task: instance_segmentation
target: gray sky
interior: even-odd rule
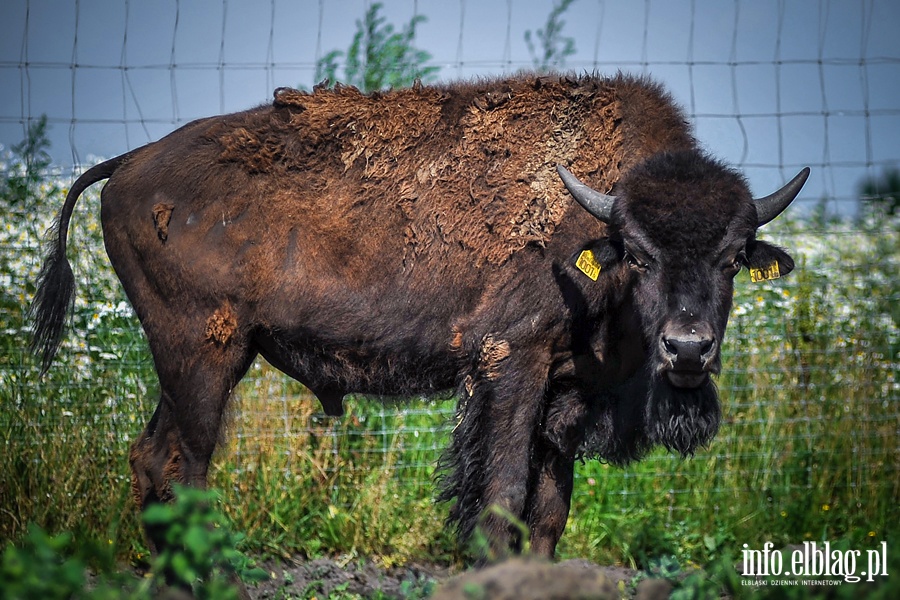
[[[699,138],[713,154],[744,169],[756,193],[768,193],[806,164],[815,170],[802,196],[812,201],[827,195],[851,207],[859,179],[900,163],[900,3],[895,0],[834,1],[796,0],[576,0],[564,17],[564,35],[574,37],[577,53],[565,63],[569,70],[646,72],[663,81],[691,115]],[[312,86],[316,58],[333,49],[345,49],[370,2],[363,0],[6,0],[0,4],[0,143],[7,147],[23,138],[23,122],[46,113],[50,119],[53,158],[63,166],[113,156],[154,140],[194,118],[244,109],[269,100],[275,86]],[[543,27],[552,1],[474,0],[386,0],[383,14],[398,27],[418,13],[429,19],[419,27],[416,46],[430,52],[443,80],[515,71],[532,65],[523,32]]]

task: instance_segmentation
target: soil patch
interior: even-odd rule
[[[423,598],[432,593],[435,600],[449,600],[477,598],[514,598],[524,600],[576,598],[666,598],[672,587],[639,585],[636,589],[632,583],[639,572],[618,566],[600,566],[583,559],[575,559],[553,564],[534,560],[514,559],[484,569],[459,572],[450,567],[428,564],[410,564],[402,567],[384,568],[367,559],[322,559],[307,561],[269,562],[261,566],[272,574],[273,578],[248,589],[252,600],[288,598],[327,598],[333,595],[356,595],[366,598]]]

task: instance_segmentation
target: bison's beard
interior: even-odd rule
[[[672,386],[664,377],[641,372],[620,387],[592,399],[582,442],[578,452],[581,456],[595,458],[619,465],[623,465],[641,458],[656,445],[686,457],[691,456],[699,448],[707,445],[717,433],[721,416],[717,390],[711,379],[697,389],[683,389]]]
[[[707,445],[717,433],[721,416],[721,412],[717,390],[713,382],[708,379],[706,383],[695,389],[683,389],[672,386],[664,377],[654,377],[651,384],[644,410],[647,436],[651,445],[660,445],[673,452],[677,452],[684,456],[692,456],[696,449]]]

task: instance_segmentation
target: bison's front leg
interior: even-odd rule
[[[477,549],[488,558],[502,556],[521,547],[520,523],[525,523],[529,483],[533,479],[531,462],[549,363],[545,355],[532,349],[517,349],[504,340],[486,336],[482,343],[475,369],[465,377],[461,387],[458,419],[451,446],[442,461],[442,466],[450,471],[443,476],[441,499],[455,501],[449,518],[457,523],[461,541],[466,542],[479,527],[489,547]]]
[[[573,483],[575,457],[584,435],[587,408],[578,390],[572,390],[549,392],[533,462],[536,472],[529,494],[528,521],[531,532],[531,549],[533,553],[552,558],[557,544],[563,533],[569,512]]]
[[[531,552],[537,555],[553,559],[556,546],[563,533],[569,512],[573,486],[574,460],[561,454],[553,448],[543,448],[538,454],[536,462],[538,470],[529,500],[528,522],[531,532]]]

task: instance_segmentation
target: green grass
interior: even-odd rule
[[[898,442],[900,338],[897,285],[900,250],[897,222],[819,224],[788,221],[766,231],[764,236],[794,250],[799,268],[786,279],[754,285],[741,273],[719,384],[726,420],[711,446],[688,461],[657,452],[641,463],[621,470],[594,461],[579,465],[571,518],[559,550],[562,556],[645,566],[653,556],[672,555],[683,565],[707,564],[742,545],[843,539],[862,549],[884,540],[898,544],[900,477]],[[43,379],[24,348],[28,334],[24,316],[39,265],[38,236],[63,200],[57,186],[47,186],[32,207],[10,207],[0,235],[0,453],[0,544],[23,539],[32,521],[52,534],[70,531],[107,539],[119,556],[138,560],[146,551],[131,497],[127,451],[156,405],[156,384],[146,344],[104,256],[97,226],[98,200],[94,190],[82,198],[73,221],[70,252],[79,288],[73,327],[54,366]],[[452,426],[453,401],[415,401],[397,408],[362,398],[349,399],[343,419],[327,419],[307,391],[262,363],[239,385],[225,445],[215,457],[210,484],[221,491],[223,509],[234,531],[246,533],[245,550],[264,555],[356,553],[391,564],[412,560],[450,560],[455,556],[452,537],[442,528],[447,508],[433,504],[433,467]]]
[[[238,430],[228,447],[214,459],[213,485],[223,490],[225,510],[237,529],[245,532],[258,551],[276,554],[299,552],[309,555],[350,552],[381,558],[384,563],[415,558],[446,559],[452,545],[443,529],[444,512],[434,505],[431,482],[437,457],[445,442],[452,404],[415,401],[399,410],[385,407],[376,401],[353,397],[345,403],[347,413],[339,420],[320,415],[317,401],[297,384],[283,382],[283,377],[270,368],[261,366],[248,390],[242,393],[231,430]],[[265,383],[280,389],[277,396]]]

